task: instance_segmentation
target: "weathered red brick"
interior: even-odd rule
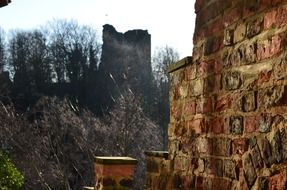
[[[225,96],[217,98],[217,100],[215,102],[215,110],[216,112],[220,112],[231,108],[232,97],[228,95],[226,96]]]
[[[257,13],[260,11],[264,10],[265,9],[269,6],[270,6],[271,2],[271,0],[259,0],[261,1],[255,0],[248,0],[250,1],[245,1],[244,10],[243,14],[245,18]]]
[[[201,12],[197,14],[199,18],[198,25],[201,26],[205,24],[209,21],[215,18],[220,14],[221,14],[221,13],[218,8],[219,5],[218,5],[216,1],[210,4],[205,8],[200,11]]]
[[[245,120],[244,129],[244,133],[252,133],[258,131],[259,125],[259,121],[258,116],[246,116],[244,122]]]
[[[212,112],[213,108],[212,98],[210,97],[205,97],[201,99],[198,99],[196,107],[196,112],[199,113],[208,113]]]
[[[204,5],[205,1],[206,0],[196,0],[195,3],[194,7],[195,9],[196,14],[197,13],[203,8],[205,4]]]
[[[187,115],[194,115],[196,112],[196,101],[194,100],[191,100],[187,101],[184,105],[184,114]]]
[[[242,9],[243,11],[242,7],[238,6],[237,6],[232,9],[226,12],[225,13],[223,17],[222,23],[223,22],[227,28],[228,25],[229,26],[240,19],[241,17],[242,19]]]
[[[201,77],[209,74],[213,72],[214,72],[215,62],[214,60],[209,60],[211,61],[203,61],[201,62],[197,65],[198,77]]]
[[[276,5],[283,2],[285,0],[272,0],[272,5]]]
[[[205,120],[203,119],[194,119],[196,120],[192,120],[187,122],[187,126],[189,131],[189,134],[201,134],[205,133],[206,129],[205,128]]]
[[[264,17],[264,29],[269,29],[271,27],[275,27],[276,20],[277,14],[277,9],[275,9],[271,11],[266,13]]]
[[[287,178],[286,169],[284,169],[279,173],[274,175],[268,178],[269,183],[268,190],[281,190],[286,189],[287,185]]]
[[[170,111],[171,120],[179,120],[182,115],[182,104],[180,103],[174,103],[176,102],[172,103],[171,102]]]
[[[224,27],[224,22],[223,24],[220,18],[217,18],[217,19],[210,21],[212,22],[207,25],[206,26],[204,32],[205,30],[204,35],[205,37],[214,35],[215,34],[220,34]]]
[[[274,9],[273,10],[265,14],[264,21],[264,27],[265,29],[274,28],[280,28],[286,26],[287,22],[287,8],[280,8],[282,7]]]
[[[223,35],[221,36],[215,36],[207,38],[204,45],[204,55],[209,55],[216,52],[217,51],[223,47]]]
[[[192,80],[196,78],[196,66],[194,65],[190,65],[192,66],[187,66],[185,69],[185,80],[188,81]]]
[[[265,59],[270,58],[282,52],[284,47],[284,43],[283,42],[284,40],[282,36],[280,35],[276,35],[269,38],[258,42],[257,47],[258,47],[257,52],[257,57],[260,61],[261,60]]]
[[[219,60],[215,60],[214,63],[214,73],[217,74],[221,74],[223,67],[223,63],[220,59],[220,62]]]
[[[216,134],[224,134],[225,132],[225,121],[223,117],[221,116],[217,116],[219,117],[215,117],[209,120],[208,125],[208,132]]]

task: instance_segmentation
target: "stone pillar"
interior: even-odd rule
[[[145,189],[148,190],[156,189],[161,190],[170,189],[170,187],[169,187],[172,183],[172,178],[170,174],[170,162],[168,159],[168,155],[169,155],[167,151],[147,151],[146,153],[145,151],[147,168],[146,181],[146,185]]]
[[[134,173],[135,167],[137,163],[137,160],[129,157],[95,157],[95,183],[95,190],[111,190],[109,189],[118,190],[128,190],[132,189],[134,177]]]

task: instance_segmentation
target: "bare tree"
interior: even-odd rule
[[[5,50],[5,35],[4,30],[0,28],[0,73],[3,72],[5,64],[5,55],[6,51]]]
[[[135,177],[135,182],[134,189],[142,189],[144,186],[145,180],[145,160],[144,151],[149,150],[159,150],[162,146],[162,138],[159,126],[155,125],[146,115],[141,107],[141,104],[138,97],[135,96],[129,88],[123,92],[119,98],[116,101],[114,108],[106,118],[106,124],[110,132],[108,135],[104,144],[111,148],[109,154],[115,156],[130,156],[135,158],[139,160],[137,167]]]
[[[162,128],[164,149],[167,149],[167,138],[168,140],[167,132],[169,120],[169,86],[170,80],[168,72],[167,74],[168,66],[173,63],[174,63],[179,59],[179,55],[177,51],[173,48],[166,45],[165,47],[158,48],[154,53],[152,60],[153,64],[153,70],[154,76],[158,91],[158,95],[155,97],[158,97],[157,101],[158,113],[158,117],[159,123]]]

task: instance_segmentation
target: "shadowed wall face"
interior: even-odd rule
[[[10,3],[12,2],[9,0],[0,0],[0,7],[2,7],[6,6]]]
[[[224,189],[228,190],[233,189],[239,190],[246,189],[287,189],[287,85],[286,39],[287,29],[287,1],[281,0],[196,0],[195,9],[197,15],[194,41],[193,62],[182,65],[171,73],[172,82],[170,92],[171,119],[169,131],[169,158],[171,162],[173,189]]]

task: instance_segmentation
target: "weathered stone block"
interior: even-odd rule
[[[207,158],[206,161],[206,170],[205,170],[207,174],[214,175],[220,177],[224,176],[223,175],[223,161],[221,159],[211,158]]]
[[[229,72],[224,75],[223,84],[226,90],[234,90],[240,88],[240,87],[242,84],[242,77],[240,72],[235,71],[233,72]]]
[[[280,130],[280,135],[282,150],[281,149],[282,153],[282,160],[285,162],[287,162],[287,132],[285,128],[284,128]]]
[[[283,2],[285,0],[272,0],[272,5],[276,5]]]
[[[232,51],[231,51],[229,59],[229,61],[232,66],[236,66],[240,65],[245,62],[245,44],[243,44],[241,45]]]
[[[242,111],[244,112],[248,112],[255,111],[257,107],[257,99],[256,97],[257,93],[253,91],[251,92],[249,92],[245,94],[242,98]]]
[[[268,114],[263,114],[265,113],[261,114],[260,118],[259,119],[259,131],[262,133],[266,133],[270,131],[272,124],[272,116]]]
[[[255,170],[253,166],[251,156],[249,154],[245,154],[243,160],[243,167],[246,181],[250,189],[252,187],[257,177],[257,175]]]
[[[190,81],[196,78],[197,74],[196,65],[194,64],[192,65],[190,65],[186,67],[185,72],[185,79],[186,81]]]
[[[206,154],[212,154],[213,150],[212,145],[213,143],[211,139],[210,138],[200,137],[198,138],[197,138],[196,142],[197,148],[199,153]]]
[[[234,33],[234,43],[237,43],[241,41],[245,38],[246,34],[246,25],[244,24],[238,24],[240,25],[236,26]]]
[[[189,92],[189,90],[188,92],[189,88],[187,84],[182,84],[181,86],[180,84],[178,91],[179,89],[179,98],[186,98],[188,96]]]
[[[230,178],[233,179],[238,179],[239,171],[237,165],[236,167],[236,162],[235,162],[232,160],[224,160],[224,177]]]
[[[273,164],[274,160],[274,159],[272,155],[272,151],[271,146],[268,140],[264,138],[265,139],[258,139],[258,143],[261,151],[261,155],[266,166],[269,167]]]
[[[234,139],[232,142],[232,154],[235,155],[233,154],[243,155],[248,149],[248,144],[249,146],[248,142],[249,142],[247,138],[236,138],[238,139]]]
[[[195,184],[196,178],[194,175],[190,175],[188,176],[184,176],[180,177],[182,178],[182,188],[185,189],[193,189],[195,188]]]
[[[283,58],[280,62],[275,64],[274,67],[274,74],[276,79],[278,80],[283,79],[287,77],[287,63],[286,58]]]
[[[233,44],[234,34],[234,29],[226,29],[224,32],[224,45],[228,45],[226,46],[231,45]]]
[[[231,51],[227,50],[222,54],[222,63],[224,68],[229,68],[231,65],[231,59],[230,52]]]
[[[204,79],[204,92],[205,94],[213,92],[215,88],[217,80],[216,82],[215,77],[215,75],[210,75]]]
[[[231,116],[230,119],[229,124],[230,128],[230,132],[233,134],[237,135],[241,135],[243,132],[243,117],[241,116]]]
[[[253,43],[246,44],[244,51],[244,61],[247,63],[254,63],[256,61],[257,57],[256,51],[257,49],[257,43],[255,42]]]
[[[282,159],[281,151],[282,149],[281,142],[280,133],[279,129],[275,129],[275,131],[270,136],[270,142],[272,150],[272,154],[274,158],[275,162],[280,163]]]
[[[211,97],[205,97],[207,98],[198,99],[197,103],[196,112],[199,113],[208,113],[212,112],[213,108],[213,104],[212,99]]]
[[[217,138],[213,138],[213,155],[218,156],[230,156],[231,154],[231,139],[227,138],[223,138],[219,137]]]
[[[205,160],[200,158],[198,160],[198,166],[197,170],[199,173],[203,173],[205,170]]]
[[[278,105],[282,99],[285,95],[285,91],[284,86],[273,86],[273,87],[265,89],[261,91],[260,92],[259,97],[261,101],[260,100],[260,105],[267,108]]]
[[[132,189],[133,185],[133,180],[129,178],[123,178],[125,179],[121,179],[119,183],[122,187]]]
[[[259,177],[258,180],[258,190],[268,190],[269,183],[268,182],[267,178],[265,177]]]
[[[190,91],[190,96],[197,96],[203,94],[204,86],[203,87],[204,83],[204,80],[203,79],[200,79],[196,80],[192,80],[190,83],[190,88],[189,93]]]
[[[271,3],[271,1],[269,0],[248,0],[250,1],[245,1],[245,3],[244,16],[249,16],[255,13],[264,9],[270,5]]]
[[[204,45],[204,55],[206,56],[211,54],[215,52],[221,48],[222,46],[223,41],[222,37],[218,36],[214,36],[216,37],[211,37],[207,39]]]
[[[252,150],[251,151],[251,156],[253,164],[255,168],[263,168],[264,164],[263,165],[263,161],[260,154],[260,150],[257,144],[256,144]]]
[[[220,190],[218,189],[223,190],[231,190],[232,188],[232,182],[233,181],[222,178],[213,178],[209,180],[213,181],[212,182],[212,190],[218,190],[216,189]]]
[[[253,19],[247,23],[247,36],[248,38],[252,38],[254,36],[258,34],[262,31],[263,27],[263,19],[262,17],[258,17],[254,19]]]

